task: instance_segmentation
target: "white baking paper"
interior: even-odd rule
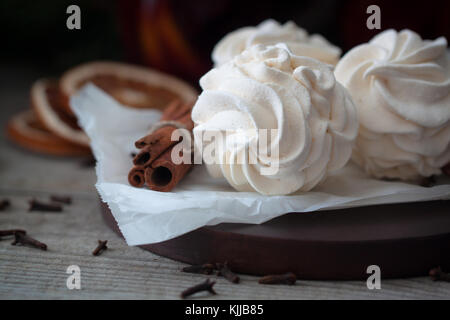
[[[215,225],[221,223],[242,223],[259,224],[289,212],[309,212],[379,204],[450,199],[450,179],[443,177],[439,178],[438,185],[431,188],[425,188],[408,183],[382,181],[369,178],[355,165],[350,164],[335,175],[328,178],[322,185],[311,192],[285,196],[265,196],[255,193],[243,193],[234,191],[225,181],[211,179],[203,166],[197,166],[171,193],[164,193],[131,187],[127,181],[127,176],[132,164],[130,153],[135,151],[134,141],[143,136],[146,132],[160,117],[160,112],[152,110],[140,110],[124,107],[92,84],[88,84],[71,101],[71,105],[79,120],[80,124],[91,139],[91,146],[97,161],[96,171],[98,178],[96,186],[102,200],[108,204],[129,246],[161,242],[184,234],[206,225]]]

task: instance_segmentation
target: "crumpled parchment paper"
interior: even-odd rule
[[[153,110],[138,110],[123,106],[94,85],[88,84],[75,96],[71,99],[71,105],[79,120],[80,124],[91,139],[91,146],[97,161],[96,171],[98,179],[96,187],[103,201],[108,204],[128,244],[137,245],[156,243],[174,238],[203,226],[224,223],[242,223],[259,224],[289,212],[309,212],[379,204],[450,199],[450,178],[440,177],[437,185],[430,189],[407,183],[382,181],[369,178],[357,167],[351,163],[335,175],[330,177],[320,186],[312,192],[283,196],[265,196],[255,193],[242,193],[234,191],[225,181],[211,179],[203,166],[197,166],[171,193],[163,193],[131,187],[127,181],[127,176],[132,164],[131,153],[136,151],[133,143],[145,134],[150,127],[159,120],[161,112]]]

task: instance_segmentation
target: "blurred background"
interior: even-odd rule
[[[292,20],[311,33],[320,33],[333,43],[343,48],[344,52],[358,44],[367,41],[380,31],[366,29],[366,8],[374,3],[381,7],[383,29],[393,28],[398,29],[408,28],[414,30],[425,38],[433,39],[443,35],[450,39],[450,0],[415,1],[411,0],[304,0],[289,1],[244,0],[222,0],[218,1],[202,0],[187,1],[183,0],[137,0],[33,1],[1,0],[0,5],[0,28],[1,36],[0,65],[9,67],[38,68],[40,76],[57,75],[70,67],[86,61],[101,59],[118,60],[147,65],[179,76],[195,84],[201,75],[211,67],[210,53],[214,45],[227,33],[242,26],[255,25],[268,18],[273,18],[281,22]],[[67,30],[66,25],[66,9],[72,3],[81,7],[81,30]]]

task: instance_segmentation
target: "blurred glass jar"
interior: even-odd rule
[[[340,0],[304,0],[295,2],[280,0],[275,1],[271,0],[197,0],[193,1],[179,0],[119,0],[119,12],[121,36],[125,45],[125,53],[128,60],[137,63],[142,63],[157,69],[176,75],[198,86],[198,79],[211,68],[212,64],[210,55],[215,44],[227,33],[243,26],[256,25],[266,19],[271,18],[284,22],[291,19],[311,32],[322,33],[334,42],[335,23],[334,16]],[[324,6],[330,10],[323,10]]]
[[[138,63],[142,63],[162,71],[176,75],[193,83],[197,83],[199,78],[211,68],[212,64],[210,57],[210,53],[214,45],[222,37],[222,32],[215,22],[224,13],[228,1],[214,1],[198,0],[193,3],[189,1],[165,0],[122,0],[119,6],[119,12],[121,31],[121,36],[125,45],[125,53],[128,60]]]

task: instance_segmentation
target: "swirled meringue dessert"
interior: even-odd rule
[[[339,60],[342,51],[337,47],[331,44],[323,37],[319,35],[310,35],[303,29],[297,26],[294,22],[290,21],[282,25],[275,20],[269,19],[254,27],[245,27],[232,32],[225,36],[215,47],[213,51],[212,56],[215,66],[219,66],[229,61],[234,57],[255,44],[274,45],[278,43],[286,43],[295,55],[311,57],[328,64],[336,65]]]
[[[336,77],[349,91],[359,112],[360,128],[352,159],[370,174],[378,178],[398,179],[411,181],[441,173],[441,168],[450,162],[450,55],[447,49],[447,42],[444,36],[433,41],[421,39],[419,35],[409,30],[398,32],[390,29],[380,34],[368,43],[356,47],[344,56],[337,66],[335,72]]]
[[[332,66],[311,58],[295,55],[284,43],[273,46],[255,45],[225,64],[213,69],[201,78],[200,83],[203,90],[192,111],[192,119],[196,126],[194,130],[195,140],[198,148],[204,151],[214,149],[215,163],[207,162],[203,151],[203,159],[213,177],[224,177],[232,187],[239,191],[254,191],[267,195],[285,195],[300,191],[309,191],[322,181],[330,173],[343,167],[350,158],[353,142],[357,135],[358,126],[356,110],[350,96],[344,87],[335,81]],[[265,148],[270,151],[270,155],[250,146],[261,145],[265,130],[272,132]],[[222,132],[224,137],[224,143],[219,143],[203,138],[209,132]],[[270,167],[278,169],[273,171],[262,172]]]

